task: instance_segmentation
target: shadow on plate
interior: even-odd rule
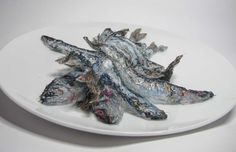
[[[197,129],[181,133],[156,137],[125,137],[109,136],[96,134],[88,133],[65,127],[58,125],[38,117],[26,111],[17,105],[10,99],[0,90],[0,116],[7,121],[8,125],[16,128],[28,133],[45,137],[51,139],[69,143],[78,145],[86,147],[112,147],[132,144],[135,143],[146,142],[154,140],[159,140],[176,137],[178,136],[182,136],[195,133],[213,128],[223,125],[231,120],[232,112],[230,112],[226,115],[220,119],[210,124]]]

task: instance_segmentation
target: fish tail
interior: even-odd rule
[[[175,60],[170,63],[163,73],[164,75],[164,77],[160,79],[162,80],[169,81],[172,76],[174,68],[180,61],[183,56],[184,55],[181,55],[177,56]]]

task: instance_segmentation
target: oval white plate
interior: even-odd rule
[[[217,95],[214,98],[203,103],[188,105],[156,105],[160,108],[166,111],[169,119],[161,121],[149,121],[130,115],[126,113],[119,125],[108,125],[100,122],[91,114],[84,113],[78,108],[72,105],[62,106],[46,106],[39,103],[39,96],[47,84],[51,82],[59,70],[66,68],[64,65],[58,65],[55,61],[61,54],[54,53],[44,46],[40,39],[41,35],[48,35],[65,41],[83,48],[89,48],[82,38],[84,36],[92,37],[103,31],[104,27],[110,27],[113,29],[129,28],[132,30],[140,26],[122,24],[100,23],[79,23],[77,24],[65,25],[41,29],[25,34],[11,41],[0,53],[0,68],[1,72],[0,79],[0,84],[3,91],[15,102],[23,108],[38,116],[55,123],[76,129],[89,132],[102,134],[122,136],[150,136],[170,134],[181,132],[197,128],[210,123],[220,118],[232,109],[235,104],[235,94],[234,92],[236,72],[229,62],[222,56],[218,53],[203,45],[174,35],[167,32],[152,28],[142,27],[144,32],[149,33],[144,42],[151,43],[149,42],[154,41],[158,44],[166,45],[170,48],[165,52],[156,54],[152,60],[166,66],[178,55],[183,54],[184,56],[180,63],[176,68],[172,80],[173,83],[194,89],[211,90]]]

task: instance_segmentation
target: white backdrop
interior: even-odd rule
[[[69,0],[65,1],[53,0],[40,0],[36,1],[24,0],[12,0],[14,1],[0,0],[0,48],[4,47],[10,41],[23,33],[47,26],[68,23],[88,21],[97,21],[120,22],[134,24],[138,24],[165,30],[194,40],[200,41],[220,52],[236,67],[236,51],[235,47],[236,41],[236,0],[180,0],[176,1],[166,0],[121,0],[117,1],[113,0],[102,0],[98,1],[86,0]],[[0,152],[19,151],[39,151],[48,152],[55,151],[60,152],[71,151],[137,151],[180,151],[185,152],[189,151],[194,152],[211,152],[209,151],[220,152],[225,151],[230,152],[236,151],[236,110],[234,109],[224,117],[211,124],[193,131],[179,134],[157,137],[133,138],[104,136],[81,132],[54,124],[33,115],[19,107],[8,98],[5,94],[0,91]]]

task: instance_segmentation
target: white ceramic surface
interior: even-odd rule
[[[144,41],[148,43],[154,41],[158,44],[163,44],[169,47],[166,52],[156,54],[152,60],[166,66],[179,54],[183,54],[184,56],[180,63],[176,68],[171,82],[188,88],[206,90],[211,90],[217,95],[212,99],[203,103],[188,105],[156,105],[160,108],[166,111],[168,115],[168,119],[163,121],[149,121],[130,115],[126,113],[119,125],[110,125],[104,124],[96,120],[94,116],[83,113],[81,110],[71,105],[50,107],[42,105],[38,102],[40,94],[48,83],[53,79],[58,71],[67,67],[57,64],[54,60],[61,56],[61,54],[54,53],[44,46],[40,40],[41,35],[49,35],[80,47],[89,48],[82,38],[84,35],[91,37],[102,31],[106,27],[112,27],[113,29],[130,28],[131,30],[140,26],[122,24],[102,23],[80,23],[76,24],[66,25],[41,29],[25,34],[12,41],[0,51],[0,81],[1,89],[15,102],[23,108],[40,117],[58,124],[80,130],[89,132],[109,135],[126,136],[150,136],[170,134],[186,131],[200,127],[210,123],[220,118],[232,109],[235,104],[235,97],[234,89],[236,72],[230,63],[222,56],[218,53],[200,43],[191,41],[177,36],[161,30],[143,27],[143,31],[148,33],[148,37]]]

